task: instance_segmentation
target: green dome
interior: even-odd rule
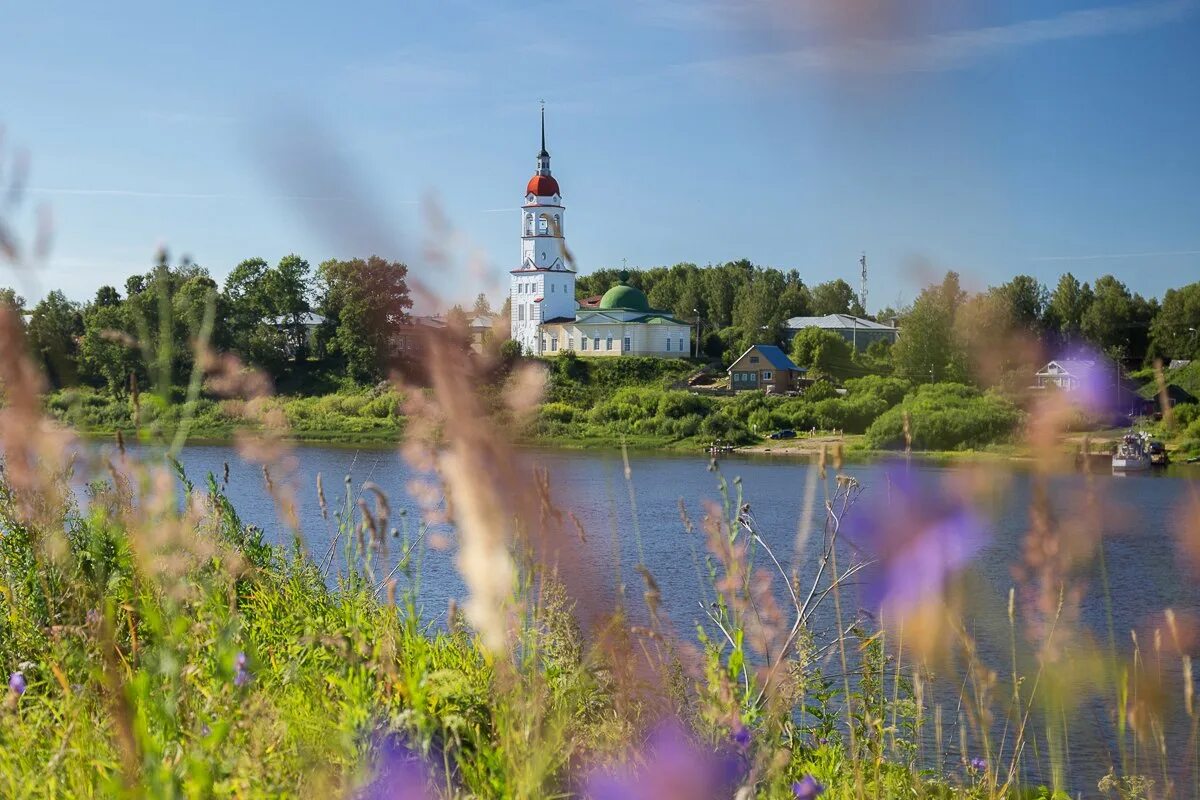
[[[623,282],[609,289],[603,296],[599,304],[599,308],[605,310],[627,310],[648,313],[652,310],[645,294],[640,290]]]

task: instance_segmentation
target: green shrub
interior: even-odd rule
[[[543,404],[540,409],[540,418],[549,422],[564,423],[569,423],[575,420],[577,412],[576,408],[565,403],[557,402]]]
[[[915,449],[948,450],[980,447],[1008,439],[1021,421],[1023,415],[1009,401],[993,393],[983,394],[968,385],[940,383],[921,386],[901,403],[885,412],[866,429],[868,446],[879,449],[892,449],[904,446],[904,416],[908,415],[912,444]]]
[[[1200,404],[1194,403],[1177,404],[1173,409],[1173,413],[1175,422],[1179,427],[1185,427],[1191,424],[1194,420],[1200,419]]]

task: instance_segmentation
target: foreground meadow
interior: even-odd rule
[[[249,431],[241,439],[242,457],[259,465],[293,544],[271,547],[223,496],[227,475],[185,475],[171,458],[183,442],[167,441],[135,458],[121,448],[83,448],[43,414],[42,377],[24,356],[20,325],[0,307],[0,440],[4,449],[0,502],[0,546],[5,613],[0,621],[0,659],[9,679],[0,732],[0,794],[13,797],[581,797],[585,798],[1184,797],[1196,794],[1196,726],[1191,659],[1197,620],[1168,609],[1127,646],[1099,641],[1077,623],[1078,569],[1097,555],[1084,525],[1052,513],[1048,495],[1033,503],[1024,560],[1007,601],[1012,658],[990,664],[977,647],[960,572],[978,553],[987,528],[977,510],[979,487],[952,474],[934,495],[910,482],[901,464],[885,485],[867,489],[839,473],[839,453],[822,454],[804,497],[825,522],[796,536],[820,539],[820,558],[788,570],[767,544],[733,482],[699,519],[682,519],[709,586],[703,621],[693,629],[674,625],[649,568],[639,563],[643,584],[615,593],[578,565],[577,549],[586,532],[550,500],[549,475],[520,471],[507,432],[535,411],[541,392],[542,372],[517,369],[497,399],[480,397],[475,362],[453,357],[453,344],[432,341],[431,391],[406,393],[404,457],[428,477],[410,489],[426,508],[419,526],[401,525],[378,486],[296,486],[286,418],[266,395],[266,381],[231,358],[200,350],[196,370],[211,391],[235,400]],[[1097,708],[1115,752],[1099,783],[1073,786],[1068,729]],[[448,547],[469,591],[431,619],[418,613],[423,558]],[[306,550],[295,511],[298,491],[317,491],[323,516],[337,534],[328,553]],[[963,688],[953,705],[929,695],[930,676],[950,672]],[[1067,409],[1045,408],[1031,430],[1048,448]],[[1200,536],[1195,505],[1179,515],[1182,552]],[[454,525],[449,538],[429,533],[445,521]],[[1084,674],[1090,697],[1075,695]]]

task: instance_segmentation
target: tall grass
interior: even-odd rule
[[[297,513],[290,415],[268,394],[268,381],[197,339],[196,376],[182,398],[161,386],[131,398],[136,429],[156,424],[152,403],[171,410],[184,430],[205,413],[198,387],[205,382],[238,424],[241,456],[259,465],[291,545],[270,547],[224,496],[227,475],[187,476],[173,464],[184,436],[165,437],[159,458],[79,447],[68,429],[45,416],[42,378],[30,365],[13,310],[0,307],[0,447],[0,551],[5,612],[0,621],[0,661],[10,677],[0,725],[0,792],[9,797],[319,797],[990,798],[1086,796],[1181,797],[1197,794],[1197,717],[1191,659],[1197,619],[1171,610],[1130,635],[1098,639],[1080,623],[1081,579],[1104,553],[1096,517],[1104,508],[1094,483],[1062,513],[1048,467],[1037,475],[1023,552],[1008,598],[992,598],[968,570],[987,538],[986,506],[1003,491],[987,472],[948,472],[933,485],[918,485],[903,463],[872,487],[841,473],[840,451],[821,452],[795,498],[802,511],[791,554],[771,544],[734,482],[714,470],[721,500],[680,521],[706,595],[693,630],[674,622],[690,612],[665,607],[652,567],[637,551],[642,593],[615,591],[587,565],[582,525],[553,499],[551,476],[519,467],[513,434],[528,424],[542,396],[543,371],[519,368],[496,393],[482,392],[495,364],[463,357],[453,335],[428,341],[429,392],[395,382],[394,397],[403,398],[404,456],[422,478],[409,489],[423,506],[417,529],[397,527],[389,498],[371,484],[333,497],[316,488],[332,544],[327,552],[310,552]],[[448,547],[468,591],[441,615],[421,616],[420,587],[424,559]],[[1073,785],[1072,735],[1091,714],[1117,749],[1095,784]],[[1047,406],[1033,415],[1030,445],[1049,451],[1068,409]],[[1185,557],[1200,551],[1200,499],[1179,512]],[[626,422],[651,411],[645,396],[631,390],[611,412]],[[686,412],[692,400],[664,392],[653,413]],[[635,517],[634,539],[665,524]],[[899,411],[906,443],[922,433]],[[626,463],[626,488],[636,509],[638,485]],[[1008,612],[975,617],[981,602]],[[433,533],[442,522],[453,525],[450,540]]]

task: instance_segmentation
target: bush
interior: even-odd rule
[[[680,390],[664,392],[658,401],[657,412],[659,417],[676,418],[692,415],[706,415],[711,412],[715,405],[715,401],[711,398]]]
[[[901,378],[887,377],[875,375],[870,375],[845,381],[845,387],[850,397],[873,396],[881,399],[890,407],[900,402],[912,389],[912,382]]]
[[[1174,420],[1178,426],[1185,427],[1200,418],[1200,404],[1192,403],[1178,404],[1173,409]]]
[[[977,390],[965,385],[940,383],[921,386],[900,404],[887,411],[867,428],[867,442],[870,447],[880,449],[896,449],[904,446],[904,416],[908,415],[912,444],[915,449],[938,450],[969,449],[1009,439],[1023,416],[1010,402],[995,394],[980,394]]]
[[[833,384],[825,380],[817,380],[803,391],[804,399],[811,403],[830,398],[834,398],[839,396]]]
[[[540,418],[546,421],[558,423],[569,423],[574,421],[577,411],[574,407],[565,403],[557,402],[547,403],[542,405],[540,411]]]

